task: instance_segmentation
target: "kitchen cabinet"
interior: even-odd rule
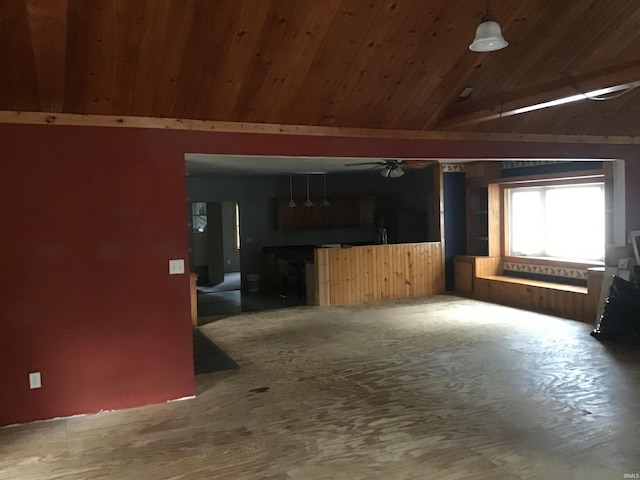
[[[312,198],[313,206],[309,207],[303,206],[305,199],[295,199],[297,206],[292,208],[288,204],[290,199],[280,198],[275,200],[276,218],[276,229],[282,230],[320,229],[341,228],[353,228],[361,226],[368,226],[373,223],[375,208],[375,197],[368,196],[366,197],[336,197],[330,198],[330,205],[323,207],[321,198]]]

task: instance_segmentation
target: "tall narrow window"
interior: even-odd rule
[[[603,183],[536,187],[522,187],[508,189],[509,209],[509,254],[515,256],[548,257],[566,259],[592,261],[603,261],[605,251],[605,200]]]
[[[235,248],[236,250],[240,250],[240,224],[239,209],[239,205],[237,202],[233,205],[235,206],[234,212],[235,210]]]
[[[192,205],[192,228],[196,231],[201,233],[205,231],[207,224],[207,204],[203,202],[193,202]]]

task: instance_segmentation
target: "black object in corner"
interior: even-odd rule
[[[609,340],[622,343],[640,345],[640,287],[615,275],[610,288],[610,292],[604,307],[603,313],[597,326],[590,334],[599,340]]]

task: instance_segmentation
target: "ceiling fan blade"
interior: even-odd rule
[[[365,166],[369,165],[382,166],[386,165],[386,162],[380,162],[382,161],[378,162],[374,162],[356,163],[346,164],[343,166]]]

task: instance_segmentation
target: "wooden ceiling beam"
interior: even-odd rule
[[[436,127],[440,129],[446,129],[468,124],[478,123],[549,107],[560,104],[555,102],[571,97],[603,89],[599,96],[640,86],[640,59],[627,62],[578,75],[563,74],[562,79],[510,92],[503,93],[475,100],[471,99],[452,106]]]
[[[602,136],[500,133],[410,130],[405,130],[297,125],[196,120],[188,119],[77,114],[44,112],[0,111],[0,124],[61,125],[75,126],[141,128],[150,129],[202,131],[225,133],[266,134],[314,136],[413,140],[515,142],[614,145],[640,145],[640,137],[630,136]]]

